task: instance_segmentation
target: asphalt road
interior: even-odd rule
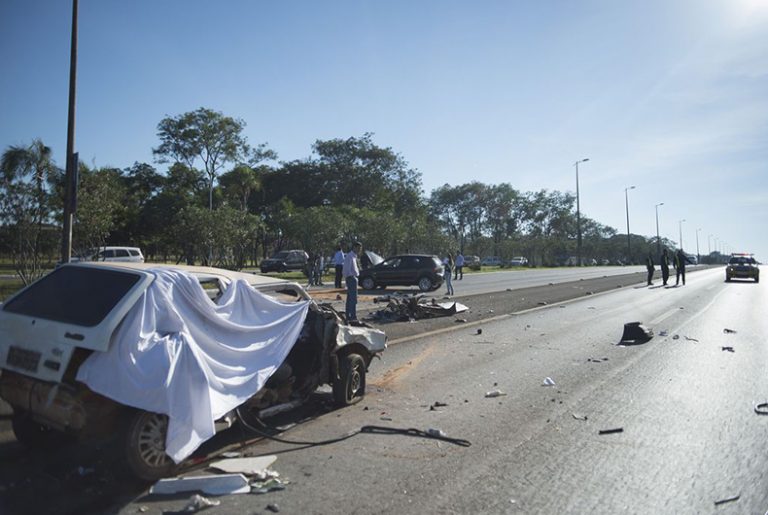
[[[685,288],[631,286],[586,296],[578,292],[574,301],[542,305],[498,316],[412,340],[404,337],[371,366],[367,396],[361,404],[342,410],[326,411],[321,394],[306,419],[280,436],[294,440],[318,441],[343,435],[367,425],[420,429],[439,428],[450,436],[471,441],[471,447],[406,435],[361,434],[334,445],[302,447],[261,440],[243,450],[249,454],[279,453],[274,468],[291,481],[286,490],[262,495],[227,495],[211,513],[265,513],[268,504],[278,504],[281,513],[764,513],[768,510],[768,469],[763,448],[768,418],[755,413],[754,403],[768,401],[766,294],[764,285],[747,282],[724,284],[721,268],[690,273]],[[16,468],[41,465],[60,487],[43,489],[62,496],[88,495],[89,489],[98,500],[74,512],[155,513],[182,509],[188,495],[170,499],[145,495],[142,485],[111,486],[98,472],[65,476],[75,462],[24,453],[9,443],[0,443],[0,494],[27,491],[34,497],[35,488],[7,482]],[[643,345],[617,346],[625,322],[643,321],[657,336]],[[506,395],[486,399],[485,393],[498,388]],[[69,511],[54,508],[78,504],[48,504],[51,513]],[[546,376],[554,380],[555,386],[542,386]],[[552,296],[558,288],[539,288]],[[623,431],[599,434],[608,428]]]

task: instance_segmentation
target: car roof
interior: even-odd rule
[[[290,282],[282,279],[257,274],[234,271],[213,267],[182,265],[173,265],[153,263],[125,262],[100,262],[82,262],[72,263],[67,266],[96,267],[124,269],[144,271],[159,268],[179,270],[189,273],[199,278],[212,278],[222,279],[228,282],[233,282],[240,279],[244,280],[253,286],[263,286]]]

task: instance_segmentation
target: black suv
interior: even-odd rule
[[[393,256],[378,264],[360,272],[359,283],[363,289],[369,290],[379,287],[383,288],[387,286],[418,286],[421,291],[428,291],[438,289],[443,281],[444,268],[438,257],[433,255],[412,255],[405,255]]]
[[[262,261],[260,265],[260,269],[261,273],[276,272],[285,272],[291,270],[304,270],[308,260],[308,256],[306,252],[302,250],[287,250],[278,252],[271,257]]]

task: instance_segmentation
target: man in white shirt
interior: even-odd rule
[[[349,253],[345,256],[342,273],[344,277],[347,290],[347,295],[346,300],[345,311],[347,322],[357,320],[356,310],[359,269],[357,261],[358,256],[362,250],[362,244],[356,241]]]
[[[342,245],[339,245],[333,257],[333,262],[335,269],[335,288],[342,288],[343,267],[345,259],[345,255],[342,249]]]

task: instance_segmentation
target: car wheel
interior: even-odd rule
[[[376,284],[373,278],[371,277],[366,277],[361,281],[361,285],[363,289],[368,290],[372,290],[376,288]]]
[[[123,443],[123,452],[130,471],[138,478],[149,481],[154,481],[173,474],[177,464],[164,452],[168,426],[168,416],[140,410],[132,412],[129,418]]]
[[[732,279],[728,276],[726,276],[725,280],[726,282],[730,282],[731,280]]]
[[[759,283],[759,276],[756,276],[755,278],[755,282],[758,283]]]
[[[418,284],[419,289],[424,292],[429,291],[434,287],[432,280],[428,277],[426,277],[426,276],[419,279]]]
[[[15,411],[12,417],[11,424],[13,432],[17,440],[26,447],[33,449],[48,449],[62,444],[67,443],[68,437],[63,433],[33,420],[26,412],[20,411]]]
[[[334,401],[337,406],[342,407],[354,404],[361,400],[365,394],[366,374],[366,365],[364,359],[358,354],[351,353],[339,359],[340,363],[339,377],[333,381],[332,385]]]

